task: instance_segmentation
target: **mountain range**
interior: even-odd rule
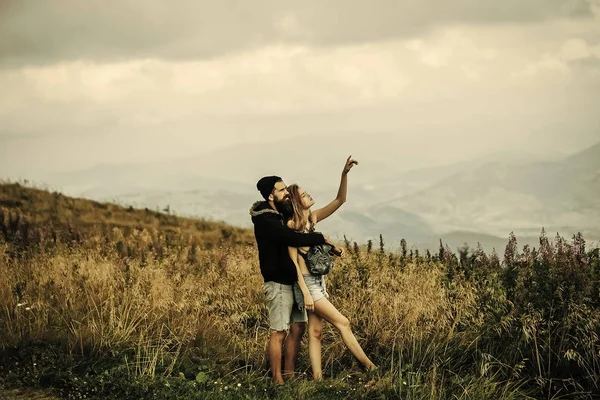
[[[288,183],[299,182],[317,201],[317,206],[323,205],[335,197],[343,162],[352,149],[358,149],[372,157],[362,157],[358,166],[350,172],[348,202],[319,228],[336,238],[346,237],[361,242],[383,235],[385,241],[394,246],[403,238],[416,248],[438,247],[440,238],[454,248],[465,243],[474,246],[478,240],[484,248],[502,250],[510,231],[515,232],[521,243],[536,245],[542,226],[552,236],[557,232],[568,238],[580,230],[589,241],[599,241],[600,234],[600,143],[581,152],[564,157],[541,158],[516,152],[484,155],[477,159],[433,166],[434,160],[411,148],[384,146],[378,139],[361,140],[350,135],[320,140],[318,136],[267,143],[242,144],[191,158],[145,164],[107,165],[49,176],[47,182],[67,194],[143,207],[169,209],[177,214],[220,220],[239,226],[251,226],[247,208],[260,197],[253,184],[263,175],[278,174]]]

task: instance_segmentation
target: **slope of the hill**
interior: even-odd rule
[[[179,233],[195,237],[199,243],[217,244],[225,240],[230,243],[239,244],[245,243],[250,244],[255,241],[251,230],[232,226],[222,222],[181,217],[171,214],[166,209],[162,212],[145,209],[138,209],[84,199],[69,197],[57,192],[51,192],[14,183],[0,183],[0,218],[3,227],[11,224],[17,224],[16,219],[23,220],[44,231],[67,229],[77,232],[81,235],[91,234],[101,228],[105,230],[113,228],[132,229],[153,229],[167,233]]]

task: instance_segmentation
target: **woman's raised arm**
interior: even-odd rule
[[[347,191],[347,175],[348,173],[354,165],[358,165],[358,161],[354,160],[349,156],[346,161],[344,168],[342,172],[341,181],[336,198],[324,207],[316,210],[311,213],[313,216],[313,222],[315,223],[325,219],[331,215],[346,201]]]

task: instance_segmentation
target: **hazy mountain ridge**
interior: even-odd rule
[[[497,154],[468,161],[422,168],[407,168],[416,157],[414,153],[400,164],[390,158],[360,159],[361,164],[351,172],[348,201],[338,213],[322,224],[323,230],[339,238],[345,235],[358,241],[375,238],[381,233],[393,243],[404,237],[411,243],[435,244],[440,237],[459,242],[461,237],[471,242],[477,234],[488,243],[503,243],[511,230],[523,238],[536,239],[542,227],[553,233],[557,231],[566,236],[581,231],[594,241],[600,238],[600,207],[596,199],[600,198],[600,143],[583,151],[555,161],[545,159],[528,161],[528,154]],[[341,168],[350,148],[365,145],[359,140],[342,141],[340,137],[318,142],[316,137],[285,140],[269,144],[240,144],[210,154],[168,162],[103,166],[52,177],[66,193],[104,201],[111,201],[154,209],[168,207],[177,214],[210,218],[245,227],[251,226],[248,211],[249,204],[261,198],[254,186],[255,179],[263,175],[276,173],[282,176],[288,184],[296,182],[309,191],[317,201],[318,208],[335,198]],[[257,158],[274,169],[253,168]],[[411,150],[397,148],[385,152],[398,151],[398,159]],[[303,140],[311,144],[303,148],[295,145]]]
[[[476,228],[496,234],[506,231],[507,226],[527,228],[538,228],[545,226],[551,229],[568,228],[581,230],[597,234],[597,228],[600,224],[600,207],[596,199],[600,198],[600,143],[583,152],[556,162],[533,163],[518,166],[501,163],[489,163],[478,168],[452,175],[423,190],[379,204],[375,208],[393,205],[421,216],[430,223],[437,222],[438,226],[457,227],[472,229]]]

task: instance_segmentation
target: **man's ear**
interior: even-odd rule
[[[272,193],[270,195],[269,193],[268,201],[272,201],[270,202],[274,201],[274,197]]]

